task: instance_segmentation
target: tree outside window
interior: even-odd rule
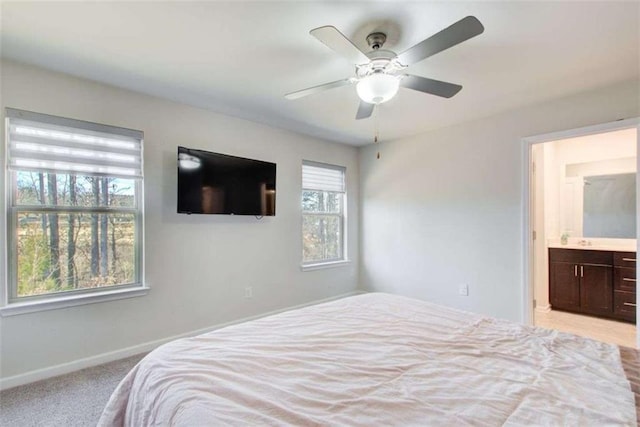
[[[302,213],[303,265],[318,264],[343,260],[345,256],[344,251],[344,207],[345,199],[344,168],[336,166],[305,162],[303,168]]]

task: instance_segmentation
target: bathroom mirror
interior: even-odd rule
[[[636,239],[636,173],[622,173],[617,174],[590,176],[583,176],[583,237],[594,238],[617,238]]]
[[[636,180],[637,158],[630,156],[583,162],[565,163],[560,172],[561,186],[557,195],[559,202],[559,218],[560,232],[576,238],[603,238],[636,239]]]

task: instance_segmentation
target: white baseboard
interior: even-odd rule
[[[198,335],[228,326],[252,320],[287,311],[347,297],[359,294],[367,293],[359,290],[294,306],[268,312],[223,323],[173,336],[151,341],[114,351],[76,360],[66,363],[31,371],[13,376],[4,378],[0,378],[0,390],[3,390],[73,372],[79,370],[99,365],[150,351],[165,343],[182,338]]]
[[[548,303],[547,305],[539,306],[538,305],[535,309],[536,312],[543,313],[547,313],[551,311],[551,307]]]

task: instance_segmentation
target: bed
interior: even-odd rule
[[[565,333],[516,324],[396,295],[370,293],[294,310],[168,343],[151,352],[123,379],[111,397],[99,422],[99,426],[200,425],[289,425],[308,426],[331,425],[599,425],[636,425],[635,397],[624,369],[637,382],[637,351],[626,348],[623,368],[619,347]]]

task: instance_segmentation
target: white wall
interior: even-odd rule
[[[549,142],[545,145],[553,145],[556,152],[556,164],[560,169],[563,177],[565,173],[565,166],[572,164],[594,162],[632,157],[636,158],[636,130],[635,128],[613,131],[592,135],[578,137]],[[612,173],[617,173],[614,171],[604,171],[603,174]]]
[[[552,143],[536,144],[543,152],[544,163],[539,170],[543,175],[544,206],[543,207],[545,235],[545,239],[554,238],[560,238],[561,233],[560,216],[560,204],[562,185],[560,185],[560,170],[557,166],[557,160],[556,145]]]
[[[361,231],[361,280],[367,290],[394,292],[513,320],[523,320],[523,210],[523,137],[638,116],[640,103],[638,82],[628,82],[521,109],[484,119],[434,131],[381,145],[381,160],[375,158],[376,147],[368,147],[360,151]],[[469,297],[458,296],[458,284],[469,283]]]
[[[152,288],[147,296],[57,310],[0,318],[0,374],[5,378],[242,318],[355,291],[358,285],[358,155],[354,147],[332,143],[191,107],[11,62],[3,62],[2,67],[1,106],[16,108],[142,130],[145,134],[145,219],[146,281]],[[259,159],[277,163],[277,216],[260,220],[250,217],[176,215],[176,152],[179,145]],[[300,270],[301,253],[300,214],[301,163],[303,159],[342,165],[347,167],[349,253],[354,262],[344,267],[304,272]],[[253,299],[243,299],[244,286],[253,286]],[[4,233],[2,229],[1,254],[4,260]],[[5,188],[2,175],[0,188]]]

